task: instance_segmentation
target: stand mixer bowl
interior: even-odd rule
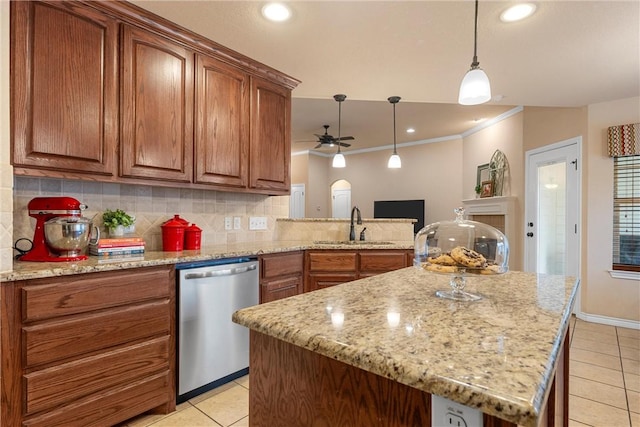
[[[92,227],[92,221],[86,217],[64,216],[52,218],[44,223],[44,233],[46,244],[52,252],[62,257],[76,257],[85,253],[90,241]]]

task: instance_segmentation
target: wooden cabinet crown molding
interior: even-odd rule
[[[251,73],[269,80],[275,81],[292,90],[300,84],[300,80],[296,79],[266,65],[224,46],[153,13],[126,1],[88,1],[81,1],[88,6],[110,14],[123,21],[169,37],[181,43],[197,52],[216,57],[230,64],[235,65]]]

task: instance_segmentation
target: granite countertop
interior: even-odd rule
[[[146,251],[141,259],[116,261],[112,260],[100,260],[92,255],[86,261],[68,262],[28,262],[14,261],[13,270],[5,272],[0,272],[0,283],[4,282],[96,272],[191,262],[205,261],[214,259],[253,256],[264,254],[286,252],[299,250],[318,249],[352,250],[357,249],[413,249],[414,245],[413,241],[387,242],[367,241],[363,242],[293,241],[265,241],[259,242],[239,243],[204,247],[198,251],[169,252],[155,251]]]
[[[469,278],[466,290],[484,296],[478,302],[458,302],[435,297],[436,290],[449,290],[449,277],[410,267],[369,278],[241,310],[234,314],[234,321],[259,332],[424,391],[450,399],[523,426],[536,426],[547,398],[573,305],[578,281],[572,277],[536,275],[532,273],[512,272],[497,276]]]

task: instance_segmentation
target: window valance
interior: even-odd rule
[[[625,156],[640,155],[640,123],[633,124],[630,124],[614,126],[608,128],[608,155],[611,157],[620,157]]]

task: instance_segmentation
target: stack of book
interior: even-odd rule
[[[89,244],[89,254],[96,256],[101,260],[130,260],[143,259],[145,247],[145,243],[143,237],[131,236],[124,236],[126,237],[101,238],[95,243]]]

